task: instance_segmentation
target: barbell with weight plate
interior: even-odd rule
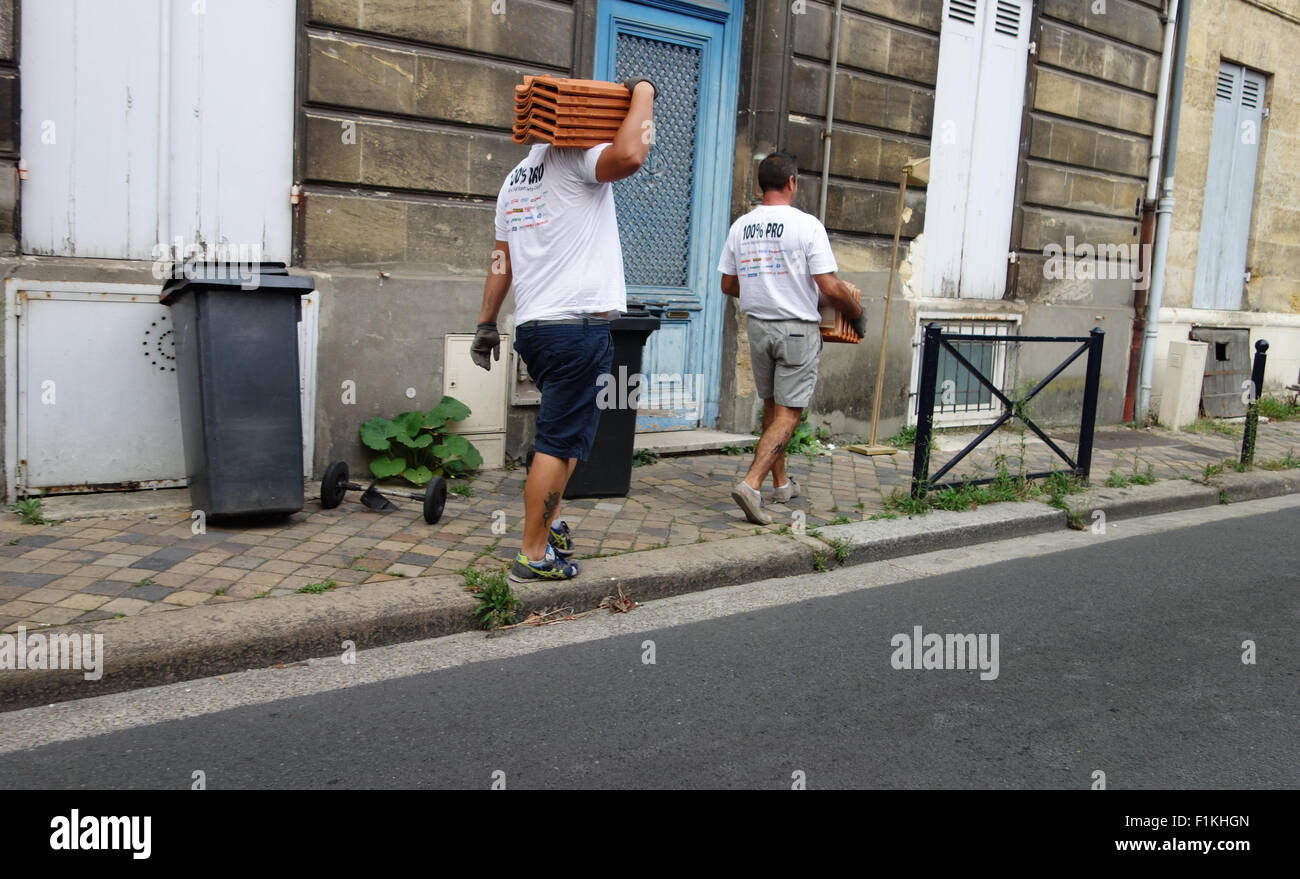
[[[331,509],[338,507],[348,490],[363,491],[360,499],[363,505],[372,510],[387,511],[399,509],[385,493],[378,490],[375,482],[365,486],[349,481],[349,470],[345,461],[334,461],[327,467],[322,479],[320,497],[322,508]],[[406,492],[391,492],[396,495],[422,501],[423,505],[423,517],[427,524],[436,524],[443,515],[447,493],[447,484],[444,478],[435,475],[426,486],[422,493]]]

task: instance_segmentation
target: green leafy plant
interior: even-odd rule
[[[813,550],[813,568],[815,572],[823,572],[827,571],[827,567],[826,562],[828,557],[827,553],[820,550]]]
[[[808,414],[806,408],[801,415],[800,420],[786,446],[786,455],[808,454],[820,451],[821,446],[808,423]]]
[[[847,516],[842,514],[837,516],[828,524],[833,525],[838,525],[849,524],[852,520]]]
[[[742,455],[745,450],[740,446],[728,444],[723,446],[722,453],[729,456]]]
[[[466,498],[474,496],[473,490],[468,484],[460,483],[449,484],[448,491],[451,493]]]
[[[472,410],[454,398],[445,396],[432,410],[403,412],[392,419],[372,418],[360,427],[361,442],[378,454],[370,461],[370,469],[376,478],[383,479],[400,475],[415,485],[424,486],[435,476],[460,477],[482,466],[482,456],[474,446],[462,436],[446,431],[447,423],[465,420]]]
[[[642,448],[634,451],[633,458],[633,466],[644,466],[654,464],[659,460],[659,456],[651,450]]]
[[[327,591],[331,591],[337,587],[337,583],[332,578],[324,581],[305,585],[300,587],[296,591],[297,593],[322,594]]]
[[[916,436],[916,426],[904,426],[896,435],[885,440],[887,443],[896,447],[903,447],[915,444]]]
[[[487,571],[474,568],[461,569],[464,586],[471,592],[476,594],[480,602],[475,614],[486,629],[495,629],[515,622],[517,609],[524,603],[512,591],[504,570],[496,569]]]
[[[19,514],[23,524],[47,524],[43,515],[43,500],[39,497],[27,497],[10,506],[10,510]]]
[[[868,520],[870,521],[875,520],[890,520],[898,518],[898,514],[892,511],[886,510],[877,512],[870,516]]]

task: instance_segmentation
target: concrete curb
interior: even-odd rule
[[[83,625],[46,629],[41,632],[103,634],[104,676],[91,682],[78,670],[0,670],[0,710],[9,710],[298,661],[308,657],[342,656],[344,640],[353,642],[358,649],[477,630],[477,599],[465,592],[459,575],[392,580],[318,595],[294,595],[181,609]],[[515,590],[524,603],[521,613],[562,608],[590,610],[619,589],[639,601],[812,572],[816,553],[833,567],[834,548],[809,537],[768,534],[580,561],[583,575],[572,581],[532,585]],[[934,512],[914,518],[882,519],[820,528],[821,539],[838,542],[850,565],[1058,530],[1067,526],[1067,512],[1036,502],[996,504],[968,512]],[[1108,518],[1120,519],[1215,505],[1224,497],[1232,503],[1300,492],[1300,470],[1222,474],[1211,486],[1180,480],[1122,489],[1099,488],[1067,498],[1067,507],[1087,524],[1093,510],[1104,510]]]
[[[843,541],[847,546],[847,564],[858,564],[1034,534],[1065,528],[1066,513],[1036,501],[990,505],[966,512],[933,511],[918,517],[874,520],[819,528],[823,539]]]

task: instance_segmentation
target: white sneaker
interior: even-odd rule
[[[770,499],[770,503],[784,503],[803,494],[801,486],[791,477],[784,486],[774,489]]]
[[[742,481],[735,486],[731,493],[732,497],[741,508],[749,522],[756,524],[763,525],[769,524],[773,521],[771,515],[761,509],[762,501],[760,493]]]

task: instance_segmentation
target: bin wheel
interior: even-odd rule
[[[349,478],[349,471],[345,461],[335,461],[328,466],[322,479],[320,499],[322,508],[331,509],[338,507],[344,498],[346,491],[345,485]]]
[[[424,520],[429,524],[435,524],[441,519],[445,506],[447,491],[446,481],[442,477],[434,476],[427,485],[424,498],[423,513]]]

